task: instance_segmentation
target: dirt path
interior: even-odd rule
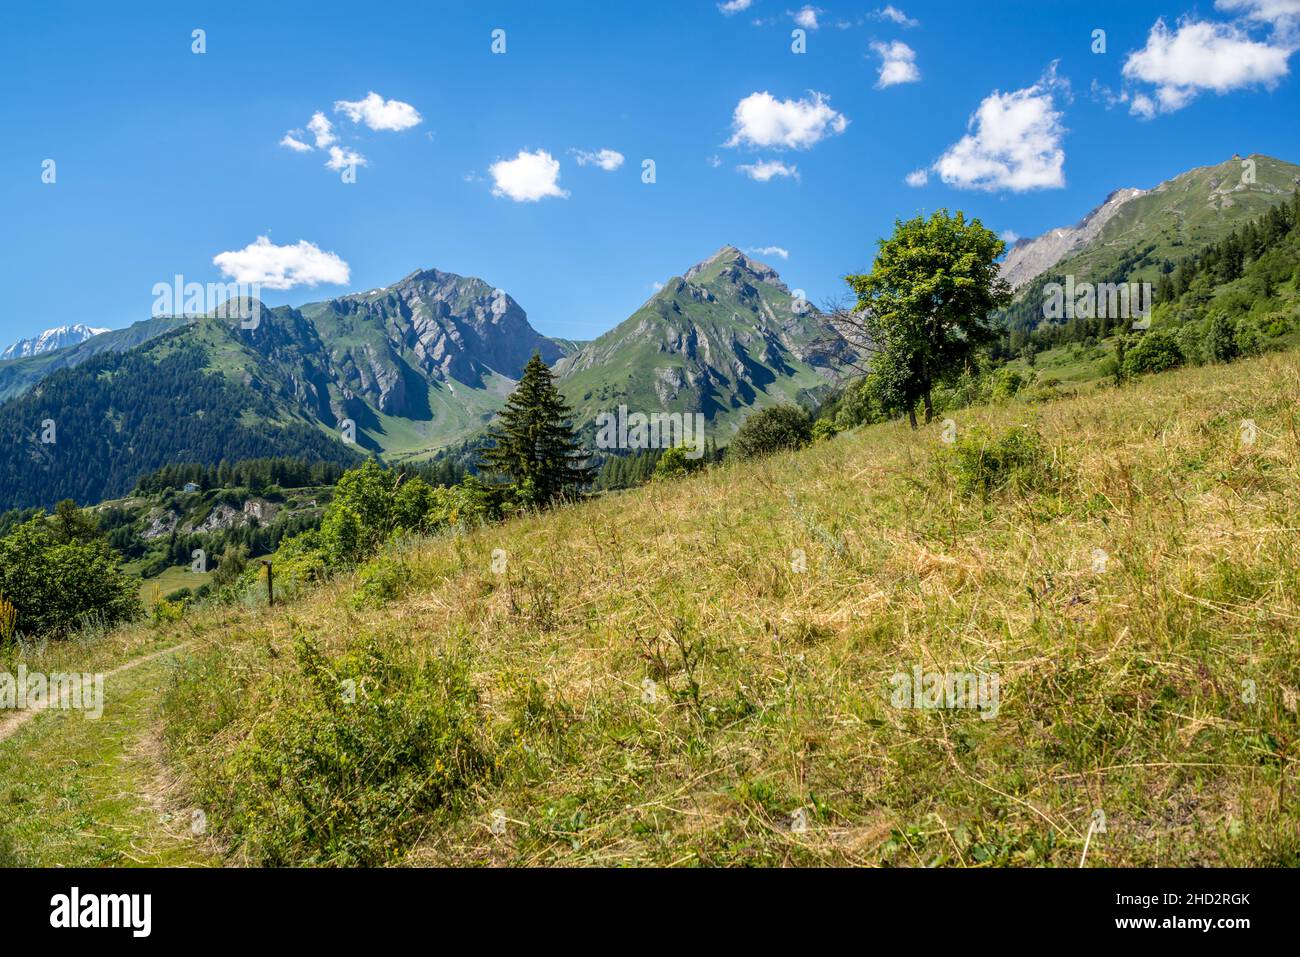
[[[56,706],[54,701],[46,700],[41,706],[20,711],[0,722],[0,742],[4,742],[27,723],[44,711]],[[183,643],[132,660],[104,673],[105,682],[109,678],[143,665],[163,656],[184,650],[189,643]],[[68,698],[70,691],[65,688],[61,692],[57,706],[61,710]]]
[[[146,654],[105,672],[105,712],[95,721],[74,709],[61,707],[60,698],[12,717],[0,728],[0,779],[0,804],[7,812],[0,819],[0,866],[79,867],[160,866],[222,866],[221,852],[204,835],[202,815],[183,804],[184,794],[162,764],[157,701],[170,676],[170,658],[188,647],[183,644]],[[31,720],[44,711],[50,712],[39,723]]]

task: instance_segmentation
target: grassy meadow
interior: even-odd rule
[[[1300,813],[1295,796],[1300,556],[1300,354],[1289,351],[1225,366],[1191,368],[1040,405],[1015,402],[954,413],[958,445],[944,444],[940,423],[913,433],[900,423],[865,427],[797,453],[731,466],[472,532],[396,544],[358,571],[268,611],[240,610],[229,623],[203,621],[160,694],[162,756],[231,864],[1115,866],[1300,864]],[[921,671],[997,678],[997,709],[895,707],[891,679]],[[1037,438],[1036,481],[996,483],[972,494],[961,456],[1016,427]]]

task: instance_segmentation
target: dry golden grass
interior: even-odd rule
[[[1032,424],[1065,473],[1059,490],[967,501],[959,497],[936,426],[913,433],[899,423],[866,428],[795,454],[725,468],[456,536],[399,544],[377,561],[403,564],[405,594],[379,607],[356,607],[354,578],[339,580],[272,611],[236,611],[228,626],[202,624],[194,682],[168,704],[170,754],[199,794],[239,801],[239,755],[254,746],[253,729],[273,729],[256,747],[274,747],[276,716],[303,695],[291,638],[307,634],[330,656],[344,655],[366,635],[417,657],[466,662],[495,770],[421,825],[391,861],[415,864],[706,864],[1078,865],[1091,828],[1087,865],[1300,864],[1300,817],[1295,796],[1300,580],[1299,355],[1288,352],[1227,366],[1186,370],[1044,406],[1008,405],[954,412],[959,430]],[[913,669],[998,675],[1001,707],[990,721],[972,711],[893,708],[889,677]],[[232,861],[258,860],[231,831]],[[1259,429],[1253,445],[1242,444],[1239,423],[1250,418]],[[492,573],[493,549],[507,552],[506,573]],[[491,829],[495,809],[506,812],[504,834]]]

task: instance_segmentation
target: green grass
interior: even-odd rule
[[[166,679],[169,662],[161,658],[105,679],[105,707],[103,717],[91,721],[78,711],[50,710],[39,714],[0,746],[0,864],[46,867],[61,866],[175,866],[212,864],[219,858],[203,840],[193,837],[194,810],[179,805],[157,756],[155,703],[158,686]]]
[[[140,587],[141,598],[147,607],[153,604],[157,599],[162,598],[181,588],[189,588],[193,591],[209,582],[213,576],[212,572],[199,573],[192,571],[189,565],[170,566],[156,576],[141,581]]]

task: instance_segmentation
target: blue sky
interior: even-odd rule
[[[9,306],[0,317],[0,343],[70,321],[117,328],[150,315],[155,282],[228,280],[214,259],[247,276],[278,264],[295,286],[262,291],[266,302],[298,304],[390,284],[419,267],[483,277],[510,293],[544,334],[590,339],[626,318],[663,281],[724,245],[785,251],[758,254],[815,303],[843,292],[842,275],[863,270],[895,219],[942,207],[967,210],[996,231],[1028,236],[1075,221],[1119,186],[1149,187],[1186,169],[1254,151],[1300,162],[1300,98],[1292,71],[1300,0],[1132,0],[1124,3],[998,2],[801,3],[735,0],[729,13],[716,2],[594,3],[317,3],[6,4],[0,16],[0,113],[7,136],[0,157],[0,256]],[[352,184],[342,181],[350,153],[365,157]],[[330,124],[320,141],[307,124],[318,111]],[[193,30],[205,30],[206,53],[193,53]],[[806,53],[792,52],[794,29],[805,31]],[[41,182],[46,159],[55,160],[55,182]],[[654,160],[655,183],[642,182],[645,159]],[[505,31],[505,53],[491,51],[497,29]],[[1093,52],[1095,30],[1105,30],[1105,52]]]

